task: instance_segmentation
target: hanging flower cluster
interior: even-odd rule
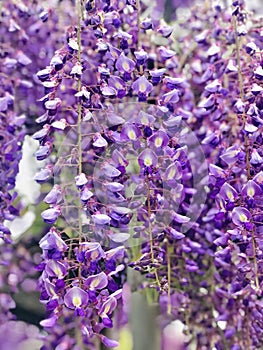
[[[263,346],[262,283],[262,193],[263,189],[262,110],[263,102],[262,29],[246,10],[242,0],[233,2],[229,9],[206,1],[204,6],[193,6],[186,20],[167,23],[162,20],[160,12],[170,21],[169,7],[177,4],[159,2],[152,6],[151,17],[145,1],[77,1],[68,3],[71,10],[66,20],[67,30],[60,36],[59,18],[54,10],[44,11],[38,4],[34,10],[11,3],[13,11],[4,6],[4,20],[10,35],[17,33],[26,42],[25,33],[35,30],[43,31],[41,38],[52,37],[50,45],[44,44],[40,55],[33,44],[25,55],[19,38],[13,39],[19,49],[9,48],[3,58],[0,93],[0,112],[3,116],[1,133],[4,143],[5,173],[2,178],[3,198],[1,206],[2,219],[11,219],[18,212],[13,203],[15,196],[13,192],[24,133],[22,129],[25,119],[15,113],[15,86],[24,79],[10,83],[10,74],[17,74],[19,64],[26,79],[32,74],[30,65],[34,64],[36,95],[28,94],[26,106],[19,104],[18,111],[28,110],[30,118],[36,109],[33,99],[37,99],[42,110],[35,119],[39,127],[32,137],[40,142],[35,158],[46,163],[34,177],[47,192],[42,200],[46,205],[40,216],[48,227],[39,243],[43,259],[36,269],[42,274],[39,280],[40,300],[47,310],[47,317],[40,323],[47,333],[41,350],[97,348],[98,342],[111,349],[119,344],[110,330],[127,321],[125,293],[128,269],[132,268],[142,274],[141,291],[160,305],[161,329],[175,319],[184,323],[186,346],[194,346],[198,349],[258,349]],[[25,32],[21,31],[23,15],[37,13],[42,21],[29,18]],[[10,231],[1,225],[2,237],[9,243]],[[124,308],[120,322],[114,316]],[[10,316],[9,308],[13,308],[11,300],[5,314]],[[24,86],[18,94],[25,95]],[[8,182],[8,195],[4,186]]]
[[[72,245],[65,247],[70,253],[63,257],[60,274],[63,279],[73,269],[79,270],[72,282],[63,284],[64,305],[68,309],[75,309],[75,314],[83,318],[88,317],[84,310],[92,303],[85,280],[93,277],[86,260],[83,267],[78,267],[82,246],[102,244],[106,247],[127,246],[142,242],[141,256],[130,265],[144,273],[149,280],[148,286],[158,291],[165,311],[184,321],[186,317],[191,320],[193,329],[208,322],[195,341],[220,346],[221,342],[237,347],[241,343],[234,337],[240,326],[240,318],[232,319],[232,312],[222,318],[222,307],[224,294],[226,303],[230,302],[227,294],[240,278],[238,255],[244,262],[246,251],[239,248],[245,238],[248,254],[255,261],[246,276],[256,283],[244,285],[244,292],[232,300],[233,308],[240,309],[245,297],[258,294],[260,280],[258,271],[257,244],[254,217],[260,213],[256,204],[261,193],[260,156],[256,144],[260,143],[259,120],[255,123],[244,115],[261,99],[259,50],[256,42],[247,42],[245,47],[253,73],[244,84],[241,72],[247,60],[241,58],[241,39],[245,41],[246,32],[236,30],[246,24],[242,4],[235,3],[232,13],[222,13],[220,6],[205,12],[199,11],[199,17],[188,24],[196,34],[192,49],[185,46],[186,40],[180,47],[187,56],[179,60],[173,48],[172,29],[150,19],[141,21],[137,5],[116,4],[114,8],[98,2],[95,6],[87,2],[84,15],[79,8],[79,22],[76,28],[70,28],[67,35],[67,45],[58,50],[47,68],[36,74],[46,88],[46,94],[42,101],[47,112],[37,120],[44,127],[33,136],[41,145],[35,156],[40,160],[47,158],[52,152],[54,131],[67,133],[67,150],[58,150],[59,163],[49,164],[36,175],[36,181],[47,181],[53,174],[61,176],[62,182],[55,185],[44,201],[51,206],[42,213],[43,221],[53,224],[63,218],[71,223],[75,233],[68,234]],[[184,125],[195,130],[210,166],[211,181],[205,194],[196,189],[207,184],[202,155],[191,152],[196,143],[186,139]],[[220,316],[216,319],[226,321],[223,340],[218,324],[212,328],[208,338],[206,329],[216,313]],[[214,17],[218,27],[211,29],[208,22],[207,29],[200,31],[199,20],[204,21],[209,15]],[[68,189],[66,168],[75,172],[75,188]],[[149,30],[157,37],[163,37],[166,44],[154,46],[148,35]],[[211,298],[212,307],[204,306],[203,311],[197,319],[196,315],[204,298]],[[192,73],[190,82],[184,76],[188,59]],[[220,286],[221,280],[225,287],[227,270],[229,278],[229,290]],[[42,286],[49,289],[44,272]],[[94,319],[99,316],[103,325],[107,326],[100,314],[95,312]],[[192,288],[195,284],[200,292],[198,298]],[[195,193],[203,197],[201,202],[196,201]],[[215,292],[211,285],[216,280],[218,288]],[[222,59],[221,52],[229,52],[229,56]],[[53,257],[48,255],[45,270]],[[88,334],[97,334],[95,325]],[[245,101],[245,93],[250,93],[251,97]],[[190,309],[186,305],[196,298]],[[117,269],[117,274],[124,270],[124,266]],[[253,346],[258,344],[259,338],[255,338]],[[194,219],[192,212],[200,212]],[[47,295],[58,295],[56,290]],[[77,188],[79,192],[79,199],[75,195]],[[244,303],[244,313],[249,312]],[[197,219],[203,209],[203,216]],[[95,254],[94,265],[98,261]],[[256,327],[252,320],[251,327]],[[205,279],[210,276],[210,282]]]
[[[0,219],[1,257],[0,262],[1,276],[0,280],[1,296],[1,317],[0,324],[4,323],[9,319],[13,319],[14,315],[8,311],[16,307],[15,303],[8,293],[18,293],[20,288],[29,291],[36,288],[36,276],[34,268],[33,258],[28,250],[24,241],[15,246],[10,245],[13,241],[8,223],[12,221],[20,215],[22,207],[18,193],[15,191],[16,177],[19,171],[19,163],[22,157],[22,148],[25,135],[31,133],[31,127],[35,128],[32,118],[41,110],[37,107],[36,100],[42,95],[42,87],[34,76],[41,65],[46,64],[53,51],[52,47],[45,47],[44,43],[49,36],[51,44],[57,39],[58,34],[63,29],[56,26],[57,18],[55,14],[44,10],[40,3],[28,1],[11,1],[1,4],[0,9],[0,118],[1,161],[0,198]],[[39,52],[38,43],[42,43],[42,48]],[[49,15],[52,21],[47,22]]]

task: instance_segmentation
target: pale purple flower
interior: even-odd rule
[[[75,97],[77,97],[88,100],[90,99],[90,93],[85,86],[82,86],[81,90],[76,93],[75,92]]]
[[[48,260],[45,270],[50,277],[56,277],[60,279],[66,276],[67,272],[67,270],[66,266],[62,263],[58,261],[52,260]]]
[[[253,180],[249,180],[242,188],[241,193],[244,197],[252,198],[256,196],[261,195],[262,191],[260,186],[254,181]]]
[[[56,110],[61,104],[61,99],[59,98],[54,98],[56,99],[46,101],[45,104],[45,108],[48,110]]]
[[[153,85],[148,81],[144,75],[140,77],[132,84],[132,88],[135,93],[138,94],[139,101],[145,101],[147,97],[151,92],[153,88]]]
[[[122,73],[130,73],[134,70],[135,66],[135,65],[134,61],[130,59],[122,52],[118,59],[117,58],[116,64],[116,68]]]
[[[62,190],[60,186],[56,184],[55,184],[51,191],[48,193],[44,199],[44,203],[45,202],[48,204],[55,204],[59,203],[62,198]]]
[[[64,301],[66,306],[71,309],[74,309],[83,307],[87,306],[87,304],[89,300],[88,293],[82,289],[76,286],[73,287],[69,289],[64,297]]]
[[[107,327],[111,328],[112,326],[112,322],[108,316],[109,315],[113,312],[117,305],[117,299],[111,296],[106,299],[98,313],[99,315],[102,319],[102,321],[105,327]]]
[[[118,177],[121,173],[118,169],[113,166],[109,164],[105,164],[102,168],[103,172],[107,177],[111,178]]]
[[[103,272],[100,273],[95,275],[92,275],[90,276],[86,279],[85,284],[90,290],[104,289],[108,284],[108,280],[107,275]]]
[[[85,202],[89,200],[94,195],[93,192],[90,191],[89,188],[88,188],[84,186],[81,191],[81,195],[80,196],[81,200]]]
[[[160,46],[160,48],[158,50],[160,55],[163,60],[169,59],[170,58],[176,55],[176,52],[170,49],[163,47],[165,46]]]
[[[157,85],[161,80],[163,76],[166,71],[166,69],[164,68],[159,68],[161,69],[156,69],[149,71],[153,85]]]
[[[103,86],[102,88],[101,86],[101,91],[103,95],[103,96],[108,97],[112,97],[117,95],[117,90],[112,87],[108,86]]]
[[[232,216],[232,220],[235,225],[239,226],[243,226],[248,223],[250,222],[251,218],[251,214],[246,208],[242,207],[236,207],[233,209]]]
[[[43,169],[42,169],[34,176],[34,180],[39,183],[43,183],[49,180],[52,175],[52,169],[51,167],[47,167]]]
[[[159,130],[153,134],[149,139],[150,146],[151,145],[152,145],[156,148],[162,148],[166,147],[169,141],[169,137],[167,136],[166,132],[162,130]]]
[[[157,29],[158,34],[159,33],[166,38],[168,38],[170,36],[174,29],[173,27],[164,25],[160,25]]]
[[[102,248],[100,244],[97,242],[84,242],[79,245],[80,252],[84,252],[85,256],[85,258],[89,260],[89,259],[94,260],[99,259],[105,257],[105,253]]]
[[[140,65],[145,64],[143,63],[147,60],[148,56],[148,53],[142,49],[138,50],[140,51],[135,51],[134,54],[136,58],[138,64]]]
[[[116,182],[109,182],[111,183],[107,183],[106,186],[107,189],[112,192],[116,192],[120,191],[124,189],[124,185],[120,183]]]
[[[109,88],[113,88],[116,93],[117,93],[117,97],[121,98],[125,96],[126,94],[126,85],[124,81],[124,80],[117,76],[111,76],[108,81],[108,86]]]
[[[61,208],[58,206],[44,210],[41,214],[41,216],[44,221],[45,222],[49,224],[54,224],[57,220],[57,219],[61,213]]]
[[[225,200],[233,202],[234,202],[236,198],[237,200],[238,194],[234,187],[233,187],[226,182],[225,182],[221,188],[219,194],[220,192],[221,197]]]
[[[76,186],[79,187],[81,187],[85,185],[85,183],[86,185],[88,181],[86,175],[83,173],[80,174],[75,177]]]
[[[141,153],[138,158],[139,165],[144,168],[153,167],[154,167],[157,165],[158,161],[157,155],[150,149],[148,148],[141,152]]]
[[[94,138],[93,146],[98,148],[107,147],[108,144],[106,140],[100,135],[96,135]]]
[[[100,213],[92,215],[93,220],[96,225],[106,225],[110,223],[111,219],[108,215],[104,214],[101,214]]]
[[[49,232],[40,240],[39,245],[41,249],[46,250],[56,249],[60,251],[64,251],[68,248],[66,244],[58,234],[54,228],[51,228]]]
[[[101,342],[107,347],[110,348],[118,347],[119,346],[119,342],[115,340],[109,338],[103,335],[100,335]]]
[[[179,100],[179,94],[177,90],[175,89],[169,92],[164,94],[161,99],[164,104],[174,104],[178,102]]]
[[[139,137],[141,135],[141,131],[140,130],[135,124],[129,123],[125,123],[122,128],[121,133],[121,139],[126,140],[136,141]]]
[[[263,80],[263,68],[260,66],[258,66],[254,72],[255,77],[259,80]]]

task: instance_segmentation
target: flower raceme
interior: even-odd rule
[[[131,1],[121,2],[87,1],[84,5],[77,1],[68,18],[70,22],[63,39],[59,38],[48,62],[39,63],[35,73],[43,89],[43,96],[38,100],[45,112],[35,120],[41,127],[32,136],[40,145],[35,154],[36,159],[47,162],[35,176],[36,181],[51,189],[43,199],[47,206],[41,214],[43,221],[50,227],[39,243],[43,261],[38,265],[41,300],[49,314],[40,324],[48,331],[42,350],[51,349],[55,345],[70,348],[93,348],[98,338],[106,347],[117,347],[118,342],[106,336],[105,329],[114,327],[123,299],[123,286],[127,278],[127,264],[145,276],[142,286],[149,299],[156,294],[163,317],[163,328],[170,319],[183,321],[189,334],[187,342],[203,348],[256,349],[262,346],[262,296],[261,239],[262,149],[262,63],[259,52],[262,48],[262,34],[254,22],[248,22],[243,1],[235,1],[230,9],[209,5],[205,8],[193,8],[187,21],[177,23],[177,30],[155,17],[162,6],[158,3],[150,19],[144,3]],[[2,133],[5,141],[4,159],[11,164],[18,164],[23,135],[20,131],[24,120],[13,116],[13,89],[6,85],[0,95],[0,112],[4,115]],[[8,70],[14,64],[31,65],[26,55],[18,50],[13,58],[4,58],[3,68]],[[12,204],[16,196],[11,192],[3,200],[2,215],[5,220],[16,213]],[[17,170],[13,174],[11,166],[4,169],[11,191]],[[9,21],[9,34],[19,32],[20,21]],[[52,12],[44,12],[40,16],[45,25]],[[1,227],[3,237],[8,241],[10,234]],[[225,321],[225,328],[221,328],[221,321]],[[19,142],[12,141],[13,134]]]

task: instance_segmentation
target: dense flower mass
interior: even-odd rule
[[[126,328],[137,345],[133,313],[135,295],[146,296],[148,309],[158,305],[155,327],[161,334],[162,350],[177,349],[259,349],[263,347],[262,278],[262,234],[263,152],[262,148],[263,68],[262,53],[263,33],[259,22],[246,8],[243,0],[233,2],[230,6],[214,4],[208,1],[202,6],[188,0],[183,6],[191,5],[182,20],[174,10],[181,5],[176,1],[161,1],[151,4],[146,1],[67,0],[65,8],[58,4],[45,10],[39,2],[30,0],[17,4],[13,1],[0,7],[3,38],[0,42],[3,53],[0,57],[0,99],[2,154],[0,233],[5,243],[11,244],[11,233],[6,222],[14,219],[22,208],[15,187],[24,136],[32,133],[39,146],[34,155],[42,165],[33,179],[42,186],[39,240],[41,255],[29,255],[24,264],[32,281],[35,276],[31,270],[33,261],[40,276],[37,283],[41,302],[46,308],[46,317],[39,323],[45,335],[39,334],[41,350],[123,348],[120,335]],[[3,252],[0,289],[0,303],[4,309],[0,324],[13,317],[14,300],[5,292],[17,293],[26,276],[24,267],[19,277],[19,268],[11,254],[15,249],[6,245],[1,246]],[[180,322],[182,329],[181,337],[167,334],[175,322]]]

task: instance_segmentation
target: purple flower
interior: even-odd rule
[[[108,283],[108,279],[106,274],[103,272],[100,273],[96,275],[89,276],[85,282],[85,285],[91,290],[103,289],[103,288],[107,287]]]
[[[108,177],[111,178],[118,177],[121,173],[118,169],[113,166],[109,164],[105,164],[102,168],[103,173]]]
[[[153,134],[149,139],[149,140],[150,145],[152,145],[156,148],[162,148],[166,147],[169,141],[169,138],[166,133],[162,130],[159,130]]]
[[[117,347],[119,346],[119,342],[118,342],[103,335],[99,335],[100,338],[102,342],[106,347],[111,348]]]
[[[60,279],[61,279],[66,276],[67,273],[67,269],[65,265],[58,261],[52,260],[48,260],[45,270],[50,277],[56,277]]]
[[[258,149],[253,149],[251,153],[251,157],[250,161],[252,165],[259,165],[263,163],[263,158],[259,153],[257,150]]]
[[[251,214],[246,208],[242,207],[236,207],[233,209],[232,216],[232,220],[235,225],[240,226],[246,226],[247,229],[251,228],[251,226],[245,224],[249,224],[252,217]]]
[[[128,141],[128,140],[135,141],[138,139],[141,134],[141,132],[139,128],[134,124],[129,123],[125,123],[122,128],[121,135],[121,139]]]
[[[40,71],[36,74],[39,79],[39,80],[44,81],[48,79],[53,70],[53,67],[51,66],[49,66],[44,69]]]
[[[157,85],[161,80],[163,76],[166,71],[166,69],[165,68],[161,68],[159,69],[155,69],[148,72],[150,73],[153,85]]]
[[[155,167],[157,165],[158,161],[157,155],[150,149],[144,149],[146,150],[142,151],[138,158],[139,165],[143,168]]]
[[[186,236],[182,233],[172,228],[169,230],[169,234],[172,239],[179,240],[185,237]]]
[[[161,99],[163,104],[167,105],[170,104],[174,104],[178,102],[179,100],[179,94],[177,90],[175,89],[169,92],[164,94]]]
[[[55,284],[50,282],[51,281],[47,278],[45,278],[44,281],[45,290],[49,296],[53,299],[57,299],[58,297],[56,290]]]
[[[99,315],[102,319],[103,324],[107,327],[112,327],[112,323],[109,317],[107,316],[109,315],[113,312],[117,305],[117,301],[115,297],[109,296],[106,300],[102,305],[101,308],[98,313]]]
[[[82,289],[78,287],[74,286],[68,290],[64,297],[64,301],[66,306],[71,309],[79,309],[79,308],[87,306],[89,300],[88,293]]]
[[[80,244],[79,249],[82,252],[84,252],[86,260],[94,260],[99,259],[105,257],[105,253],[102,248],[100,244],[97,242],[84,242]]]
[[[170,26],[161,25],[161,27],[160,25],[157,29],[157,33],[158,32],[166,38],[168,38],[171,34],[173,32],[174,28]]]
[[[227,201],[234,202],[238,195],[237,191],[230,185],[228,183],[224,183],[219,192],[222,198]]]
[[[148,17],[141,21],[140,26],[142,29],[147,30],[151,29],[152,27],[152,19]]]
[[[101,214],[100,213],[92,215],[93,220],[96,225],[106,225],[110,223],[111,219],[108,215],[104,214]]]
[[[228,148],[220,157],[223,161],[229,165],[231,165],[235,163],[238,159],[238,154],[239,156],[240,151],[236,146],[232,146]]]
[[[262,66],[259,66],[255,69],[254,73],[255,77],[259,80],[263,80],[263,70]]]
[[[175,186],[176,182],[174,181],[181,179],[182,175],[181,163],[180,165],[180,163],[176,161],[175,163],[169,165],[165,171],[164,176],[164,178],[168,185]]]
[[[96,135],[94,138],[93,146],[99,148],[103,147],[107,147],[108,144],[106,140],[100,135]]]
[[[148,81],[144,75],[140,77],[132,84],[132,88],[135,93],[138,94],[139,101],[146,101],[147,96],[150,94],[153,88],[153,85]]]
[[[118,59],[117,58],[116,64],[116,68],[122,73],[130,73],[134,70],[135,66],[135,62],[130,59],[122,52]]]
[[[251,180],[249,180],[242,188],[241,193],[244,197],[253,198],[255,196],[261,195],[262,191],[260,187],[255,181]]]
[[[76,186],[79,187],[81,187],[85,185],[85,183],[86,185],[88,181],[86,175],[83,173],[80,174],[75,177]]]
[[[48,165],[46,168],[42,169],[34,176],[34,180],[39,183],[43,183],[49,180],[52,175],[52,167],[51,169]]]
[[[118,246],[118,247],[111,249],[105,252],[105,255],[107,260],[112,259],[114,260],[121,259],[124,257],[125,250],[124,246]]]
[[[170,49],[168,49],[163,46],[161,46],[158,50],[160,55],[163,61],[164,60],[168,59],[174,56],[175,54],[176,56],[176,52]]]
[[[118,192],[124,189],[124,185],[120,183],[116,182],[109,182],[111,183],[107,183],[106,186],[109,191],[114,192]]]
[[[62,252],[67,250],[67,248],[68,248],[66,244],[61,238],[58,234],[56,230],[53,228],[51,228],[49,232],[40,240],[39,245],[41,249],[45,250],[49,250],[56,249]]]
[[[145,61],[146,61],[148,57],[148,53],[142,49],[138,51],[133,52],[135,53],[134,54],[136,58],[137,62],[139,65],[143,65]]]
[[[61,104],[61,100],[58,98],[54,98],[56,99],[46,101],[45,104],[45,108],[48,110],[56,110]]]
[[[61,208],[58,206],[55,207],[47,209],[41,213],[41,217],[43,218],[44,222],[48,223],[49,224],[54,224],[56,221],[59,215],[61,215]]]
[[[112,97],[117,95],[117,93],[116,89],[112,88],[114,87],[106,86],[107,85],[101,87],[101,89],[102,95],[106,97]]]
[[[50,130],[50,125],[46,124],[45,124],[42,129],[41,129],[33,134],[32,137],[33,138],[36,140],[42,140],[49,134]]]
[[[178,223],[183,224],[181,223],[186,223],[190,221],[190,218],[180,214],[173,212],[172,213],[173,219]]]
[[[126,94],[126,85],[124,81],[120,77],[116,76],[111,76],[108,81],[108,85],[109,87],[114,89],[117,93],[117,97],[120,98],[124,97]]]
[[[84,202],[88,201],[91,197],[93,197],[94,194],[85,186],[84,186],[81,191],[81,193],[80,197],[83,202]]]
[[[205,98],[201,100],[198,104],[199,109],[200,108],[203,108],[208,109],[214,106],[215,104],[215,97],[212,93],[208,98]]]
[[[82,99],[83,101],[91,99],[90,98],[90,93],[85,86],[82,86],[81,90],[75,94],[75,97],[78,97]]]
[[[62,198],[62,190],[60,186],[55,184],[51,191],[48,193],[44,199],[44,203],[45,202],[48,204],[56,204],[60,202]]]

